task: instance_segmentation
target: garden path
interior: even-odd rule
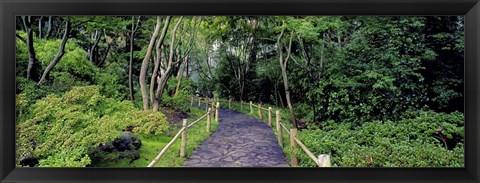
[[[289,167],[282,150],[278,144],[274,132],[266,123],[245,114],[227,109],[219,108],[219,124],[217,129],[211,136],[192,152],[191,156],[184,162],[184,167]],[[204,105],[199,107],[204,109]]]

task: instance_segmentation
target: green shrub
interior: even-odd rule
[[[57,64],[52,71],[67,72],[83,80],[91,80],[97,71],[96,66],[88,60],[88,53],[84,49],[80,47],[74,39],[69,39],[65,47],[65,53],[61,60]],[[34,43],[35,50],[39,61],[43,69],[47,66],[57,53],[61,41],[60,39],[50,40],[41,39],[37,39]]]
[[[39,166],[54,167],[84,167],[90,163],[88,153],[98,146],[111,141],[119,136],[120,132],[128,128],[133,127],[133,132],[145,134],[159,134],[165,132],[168,128],[168,124],[164,115],[160,112],[140,111],[134,107],[130,101],[124,101],[120,102],[101,95],[101,86],[86,86],[82,87],[75,87],[62,96],[52,94],[35,102],[29,109],[29,118],[23,121],[19,121],[17,127],[17,165],[22,159],[35,157],[39,160]],[[25,95],[21,94],[17,97],[20,102],[17,104],[22,112]]]
[[[35,82],[25,78],[26,74],[26,70],[28,63],[28,52],[25,43],[16,38],[16,43],[17,93],[29,93],[28,98],[33,101],[44,97],[49,94],[60,94],[69,90],[74,86],[83,86],[91,84],[94,77],[99,71],[97,67],[87,59],[89,54],[78,45],[76,40],[72,39],[68,40],[65,49],[65,53],[62,58],[52,70],[50,74],[49,82],[45,83],[39,87],[35,86]],[[42,73],[47,66],[56,55],[61,41],[60,39],[39,39],[34,36],[34,46],[37,59],[40,64],[39,72]],[[17,34],[26,39],[26,33],[17,30]]]
[[[175,92],[176,87],[177,83],[177,79],[175,78],[171,78],[167,84],[162,100],[163,105],[167,106],[171,106],[178,107],[184,110],[184,111],[188,109],[187,102],[190,102],[192,94],[193,89],[192,85],[193,85],[192,81],[188,79],[183,79],[179,82],[181,82],[180,88],[177,94],[171,96],[169,95],[169,91]]]
[[[127,83],[122,83],[122,78],[126,78],[128,77],[128,73],[119,62],[113,62],[95,74],[95,84],[103,86],[102,89],[102,93],[109,97],[120,99],[125,99],[128,92]]]
[[[463,143],[464,135],[464,116],[460,113],[453,113],[449,114],[429,112],[415,118],[402,120],[397,122],[389,121],[382,122],[376,121],[363,123],[361,126],[357,126],[352,123],[343,123],[327,122],[323,129],[308,130],[304,130],[299,133],[299,137],[312,152],[317,155],[322,154],[330,154],[332,158],[332,162],[333,166],[344,167],[464,167],[464,147]],[[316,166],[305,153],[298,150],[297,154],[301,157],[301,166]],[[447,149],[441,139],[437,138],[439,128],[443,129],[442,136],[448,140],[453,141]]]

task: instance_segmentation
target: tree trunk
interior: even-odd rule
[[[154,89],[156,85],[155,82],[158,75],[160,65],[161,61],[161,53],[160,49],[161,48],[157,49],[156,53],[157,55],[155,59],[154,57],[154,67],[152,73],[152,75],[150,83],[150,100],[153,106],[154,100],[154,96],[155,94]],[[158,46],[158,43],[157,44]]]
[[[107,46],[102,58],[102,59],[97,65],[97,67],[100,67],[105,61],[108,55],[112,44],[113,44],[114,40],[111,41],[113,42],[107,43]]]
[[[139,81],[140,85],[142,94],[143,106],[144,110],[148,110],[149,108],[148,93],[146,83],[146,74],[148,66],[148,62],[150,59],[152,52],[152,50],[159,32],[160,31],[161,21],[161,17],[157,15],[157,22],[152,36],[150,40],[149,45],[147,49],[146,55],[142,62],[141,71],[140,70]]]
[[[38,36],[40,40],[42,37],[42,24],[43,16],[40,16],[39,20],[38,21]]]
[[[56,56],[54,57],[45,70],[42,76],[36,85],[39,86],[40,86],[45,79],[56,64],[60,61],[63,56],[65,52],[65,46],[67,42],[69,37],[70,28],[70,24],[67,20],[66,23],[65,28],[65,32],[63,36],[62,41]]]
[[[280,101],[281,106],[284,107],[285,106],[282,95],[281,96],[280,88],[277,87],[278,91],[276,92],[278,92],[278,96]]]
[[[173,67],[175,67],[176,63],[175,64],[173,63],[174,47],[176,32],[183,18],[183,16],[181,16],[172,31],[171,38],[170,46],[170,50],[168,62],[166,69],[166,71],[162,74],[160,78],[157,78],[159,83],[157,88],[155,100],[154,105],[154,111],[158,111],[160,103],[161,103],[161,98],[163,94],[163,91],[168,80],[170,78]]]
[[[157,42],[156,47],[156,57],[154,61],[154,67],[150,83],[150,99],[153,106],[154,100],[154,95],[155,81],[158,75],[158,71],[161,63],[161,52],[164,39],[167,33],[171,18],[173,17],[169,16],[166,18],[166,22],[162,30],[161,36]]]
[[[29,15],[28,17],[22,16],[22,18],[25,30],[27,34],[27,41],[26,39],[28,52],[29,53],[29,57],[27,69],[27,78],[37,82],[39,81],[39,71],[40,65],[38,62],[34,48],[33,34],[33,30],[31,26],[31,18]]]
[[[167,70],[162,76],[157,78],[158,84],[156,92],[156,96],[154,104],[154,108],[153,109],[154,111],[158,111],[161,102],[161,98],[163,95],[164,90],[167,82],[171,75],[171,70]]]
[[[280,40],[283,34],[283,29],[277,41],[279,51],[280,59],[279,59],[282,72],[282,76],[284,85],[286,98],[288,107],[290,112],[290,119],[292,126],[292,128],[296,129],[297,128],[297,124],[295,119],[295,115],[293,109],[292,103],[290,97],[290,93],[288,84],[287,69],[286,71],[287,67],[288,60],[290,56],[291,51],[292,39],[293,35],[290,36],[289,45],[288,49],[287,50],[287,55],[285,59],[285,61],[283,57],[283,44],[280,43]]]
[[[49,16],[48,21],[48,26],[47,31],[45,37],[46,38],[48,38],[50,35],[52,31],[52,16]]]
[[[181,81],[182,76],[186,66],[185,65],[183,69],[182,70],[182,65],[181,63],[179,71],[177,73],[177,83],[174,96],[176,96],[178,93],[180,89]],[[184,63],[188,63],[188,57],[189,56],[185,57]]]
[[[101,31],[96,31],[95,40],[94,45],[92,46],[90,50],[90,54],[89,58],[90,62],[94,63],[96,62],[95,57],[97,46],[100,40],[101,36]]]
[[[186,66],[185,70],[186,74],[185,75],[187,79],[189,76],[189,63],[187,59],[186,65],[185,68]]]
[[[135,26],[134,22],[135,18],[136,17],[132,16],[132,26],[130,36],[130,50],[129,69],[129,84],[130,100],[133,101],[135,100],[134,96],[133,77],[133,64],[134,54],[133,50],[134,44],[134,37],[135,33],[139,26],[140,18],[141,17],[139,17]]]

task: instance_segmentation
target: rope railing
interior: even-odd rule
[[[206,113],[206,114],[194,121],[190,124],[187,126],[189,128],[193,126],[194,125],[199,122],[206,117],[208,117],[206,116],[210,113]]]
[[[174,137],[161,151],[156,157],[147,167],[154,167],[167,151],[175,141],[176,141],[183,131],[185,131],[186,128],[184,127],[179,130],[179,131]]]
[[[281,126],[287,133],[288,134],[290,135],[290,133],[288,129],[284,124],[280,122],[279,124],[281,125]]]
[[[290,138],[290,145],[294,151],[296,149],[297,145],[307,154],[309,158],[313,160],[318,167],[331,167],[330,155],[326,154],[321,154],[317,157],[309,150],[303,142],[296,137],[297,130],[293,128],[289,130],[284,123],[282,123],[279,109],[276,112],[275,119],[276,117],[276,123],[277,139],[279,146],[283,148],[283,135],[282,131],[286,132]],[[273,128],[272,121],[272,107],[267,107],[269,108],[262,107],[262,104],[255,104],[251,101],[246,105],[249,105],[250,113],[252,116],[254,113],[254,108],[257,108],[258,112],[258,118],[263,120],[263,111],[267,111],[268,117],[267,121],[269,126]],[[296,155],[293,150],[290,165],[294,167],[298,166],[298,159],[297,155]],[[228,102],[228,109],[232,109],[231,105],[232,99],[227,100],[225,99],[218,99],[217,97],[216,102]],[[244,102],[244,101],[240,101],[240,107],[242,111]],[[193,102],[193,96],[192,99]]]
[[[188,129],[204,119],[205,118],[207,118],[206,131],[208,133],[210,133],[211,129],[211,121],[215,115],[216,122],[218,122],[218,114],[219,104],[217,101],[217,105],[212,105],[214,109],[207,107],[207,113],[202,116],[191,123],[187,125],[187,119],[183,119],[183,122],[182,127],[172,139],[160,152],[150,163],[147,167],[154,167],[166,153],[176,140],[181,136],[181,144],[179,156],[181,157],[185,157],[186,151],[187,135],[187,131]],[[193,103],[193,99],[192,97],[192,101]]]

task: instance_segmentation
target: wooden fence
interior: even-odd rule
[[[275,125],[277,133],[277,140],[280,147],[284,148],[283,141],[283,132],[289,135],[290,141],[290,145],[293,150],[290,163],[290,166],[294,167],[298,167],[298,157],[295,153],[295,149],[299,146],[316,164],[319,167],[331,167],[330,155],[326,154],[321,154],[317,157],[296,137],[297,133],[297,129],[295,128],[288,129],[282,121],[281,115],[279,110],[275,110],[275,117],[276,121]],[[262,104],[255,104],[251,101],[248,103],[251,115],[254,115],[254,107],[258,112],[258,118],[262,120],[264,119],[263,112],[266,111],[267,113],[267,123],[270,127],[274,127],[272,121],[272,111],[273,113],[272,107],[267,107],[269,108],[262,107]],[[227,100],[223,99],[212,99],[217,102],[217,107],[222,102],[228,103],[228,108],[231,109],[232,99]],[[240,110],[243,110],[244,101],[240,101]],[[199,104],[202,99],[198,97]],[[195,99],[192,97],[192,101]],[[226,105],[221,106],[227,106]]]
[[[214,116],[217,123],[218,121],[219,108],[219,104],[218,101],[216,106],[212,103],[211,107],[206,107],[207,113],[201,117],[192,122],[193,123],[188,124],[187,119],[183,119],[182,127],[172,139],[160,152],[156,157],[147,167],[154,167],[163,156],[178,138],[181,137],[181,145],[179,155],[181,157],[185,157],[186,153],[187,133],[188,129],[199,122],[205,118],[207,118],[206,131],[208,133],[210,133],[211,129],[211,121],[213,120]],[[207,106],[208,106],[208,102],[207,101]],[[200,105],[200,100],[199,103]]]

